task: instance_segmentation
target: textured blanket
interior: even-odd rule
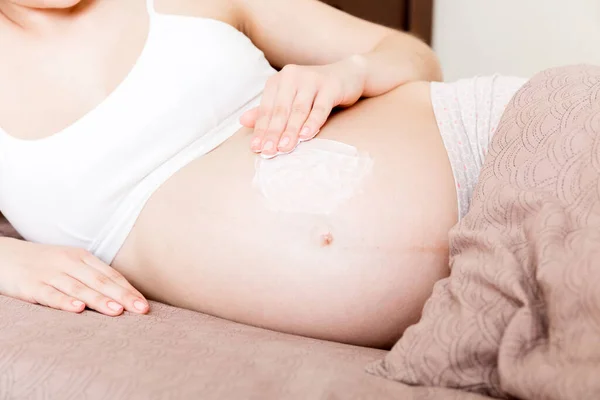
[[[505,112],[486,159],[469,213],[451,232],[451,276],[437,284],[419,323],[409,329],[384,361],[370,366],[371,372],[409,384],[453,387],[504,398],[539,399],[600,399],[600,68],[591,66],[574,66],[549,70],[537,75],[516,94]]]

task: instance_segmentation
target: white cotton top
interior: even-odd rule
[[[0,129],[0,210],[25,239],[34,242],[85,248],[107,263],[112,261],[128,235],[147,200],[170,176],[187,164],[216,148],[241,128],[239,118],[243,112],[259,104],[260,96],[268,78],[276,73],[264,56],[245,35],[226,23],[214,19],[160,14],[155,12],[152,0],[147,0],[150,23],[148,39],[138,60],[124,81],[97,107],[65,129],[49,137],[37,140],[16,139]]]
[[[431,101],[442,139],[444,143],[453,172],[456,186],[459,219],[465,216],[469,209],[474,190],[478,182],[480,173],[486,157],[488,148],[497,129],[505,109],[517,91],[526,83],[527,79],[518,77],[495,75],[463,79],[450,83],[431,82]]]

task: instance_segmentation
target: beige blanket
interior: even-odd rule
[[[451,277],[438,283],[419,323],[409,329],[384,361],[371,367],[371,372],[410,384],[453,387],[500,397],[515,397],[523,399],[600,399],[600,67],[575,66],[549,70],[537,75],[516,94],[504,114],[487,156],[469,213],[451,233]]]

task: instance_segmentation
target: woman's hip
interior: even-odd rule
[[[450,83],[443,83],[435,82],[431,84],[431,101],[441,136],[445,145],[452,168],[455,181],[459,211],[459,218],[463,217],[469,209],[471,198],[487,153],[487,149],[504,111],[508,103],[516,92],[527,80],[522,78],[493,75],[460,80]]]

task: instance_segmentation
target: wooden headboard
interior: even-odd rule
[[[434,0],[372,0],[368,1],[362,0],[322,0],[322,1],[348,13],[380,24],[411,33],[425,41],[431,45],[433,14],[433,6]]]

